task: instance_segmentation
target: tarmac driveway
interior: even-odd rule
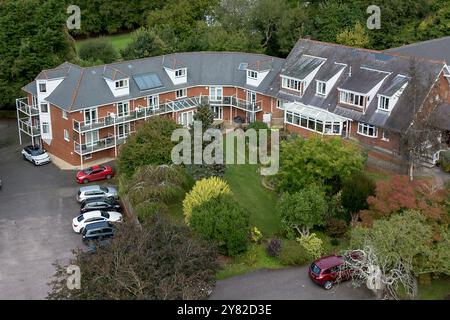
[[[0,299],[45,299],[49,288],[47,284],[55,271],[52,263],[58,260],[65,263],[71,255],[71,250],[83,245],[80,236],[74,233],[71,228],[71,220],[79,211],[79,205],[75,200],[75,196],[78,186],[74,179],[74,172],[68,171],[62,171],[52,164],[36,167],[22,159],[20,152],[21,148],[18,143],[17,122],[13,120],[0,120],[0,177],[3,182],[3,187],[0,191]],[[30,140],[26,136],[23,143],[27,144]]]
[[[344,282],[327,291],[312,282],[309,278],[307,273],[308,267],[306,267],[272,270],[265,269],[254,271],[241,275],[218,281],[214,290],[209,298],[211,300],[351,300],[374,299],[373,294],[365,288],[353,288],[350,282]]]

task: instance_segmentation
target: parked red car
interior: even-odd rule
[[[340,256],[333,255],[329,256],[323,257],[317,260],[312,263],[309,269],[309,275],[312,280],[316,283],[323,287],[327,290],[329,290],[333,287],[336,282],[342,281],[349,280],[352,270],[347,268],[344,269],[343,262],[344,264],[344,257]]]
[[[96,166],[90,167],[84,170],[79,171],[76,176],[76,179],[78,183],[87,183],[93,181],[101,180],[106,179],[111,179],[114,175],[113,171],[111,167],[107,165],[102,165],[100,166]]]

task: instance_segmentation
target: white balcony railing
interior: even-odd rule
[[[35,105],[30,105],[28,104],[28,100],[25,96],[25,98],[16,99],[16,104],[17,110],[21,111],[21,112],[26,114],[29,116],[38,116],[39,114],[39,110],[37,106]]]
[[[28,123],[28,119],[19,119],[18,123],[19,127],[19,131],[20,130],[25,133],[32,137],[39,136],[40,134],[40,128],[38,125],[34,125],[34,127],[29,121]]]
[[[80,155],[84,155],[93,153],[113,148],[126,142],[127,138],[134,132],[130,132],[126,134],[114,137],[114,135],[109,135],[108,137],[100,139],[94,142],[88,143],[81,143],[74,141],[74,151]]]

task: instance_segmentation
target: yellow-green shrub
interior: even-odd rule
[[[185,221],[187,225],[189,225],[189,221],[194,207],[201,205],[206,202],[210,200],[226,194],[232,194],[231,190],[228,184],[223,180],[219,178],[215,177],[208,178],[197,181],[192,189],[186,196],[183,202],[183,212],[185,217]]]

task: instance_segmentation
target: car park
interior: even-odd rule
[[[81,187],[78,192],[76,197],[77,201],[81,203],[82,202],[87,199],[93,198],[106,197],[104,198],[116,199],[118,198],[118,194],[117,189],[111,186],[106,186],[92,185],[94,186],[89,186]]]
[[[22,149],[21,153],[24,159],[29,161],[33,163],[33,164],[37,166],[39,165],[43,165],[51,162],[51,159],[46,150],[39,148],[41,147],[35,146],[28,146],[23,149]]]
[[[99,210],[112,211],[119,212],[123,211],[119,203],[114,199],[102,197],[98,197],[100,198],[93,198],[85,200],[81,203],[80,211],[80,215],[86,212]]]
[[[76,179],[78,183],[83,184],[90,183],[88,182],[107,179],[111,179],[114,175],[114,173],[110,165],[101,165],[99,166],[93,166],[83,170],[78,171],[76,175]]]
[[[346,267],[344,263],[344,257],[342,256],[333,255],[329,256],[323,257],[315,261],[311,264],[308,272],[311,279],[316,283],[324,288],[324,289],[329,290],[338,282],[348,280],[351,276],[352,270]]]
[[[75,233],[81,233],[87,225],[92,223],[101,221],[118,222],[122,222],[122,216],[120,213],[112,211],[103,211],[98,210],[94,211],[87,212],[78,216],[74,218],[72,222],[72,227]]]
[[[82,233],[82,237],[84,242],[86,242],[90,240],[102,240],[113,237],[115,232],[115,229],[114,225],[109,222],[105,221],[99,221],[101,222],[96,222],[86,225]]]

